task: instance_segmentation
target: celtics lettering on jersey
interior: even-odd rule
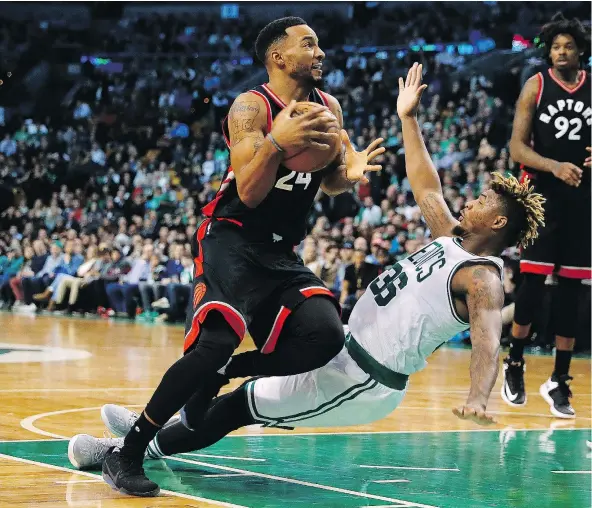
[[[407,285],[409,281],[409,276],[404,269],[401,263],[397,263],[391,268],[383,273],[367,287],[373,294],[377,305],[384,306],[388,304],[397,294],[397,290],[403,290]],[[436,241],[434,241],[405,259],[415,268],[415,278],[419,284],[427,279],[437,270],[441,268],[446,264],[445,251],[443,246]]]
[[[592,108],[585,105],[583,101],[578,101],[571,99],[559,99],[553,104],[547,104],[539,113],[539,120],[547,125],[552,122],[557,131],[554,136],[558,139],[566,135],[571,140],[581,140],[581,135],[580,131],[585,121],[588,126],[592,126]],[[566,113],[572,113],[567,116]]]

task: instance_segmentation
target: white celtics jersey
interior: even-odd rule
[[[467,329],[469,325],[456,312],[451,290],[451,281],[457,271],[468,264],[495,264],[500,270],[500,278],[503,271],[503,262],[500,258],[489,256],[482,258],[463,249],[460,238],[440,237],[384,272],[372,282],[355,306],[349,320],[349,327],[353,337],[372,357],[391,370],[404,374],[411,374],[424,368],[427,364],[426,359],[434,350],[457,334]]]

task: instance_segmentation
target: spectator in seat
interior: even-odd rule
[[[32,277],[22,277],[22,284],[25,307],[24,305],[22,310],[35,310],[36,306],[33,302],[33,295],[43,291],[54,279],[56,275],[55,271],[61,263],[63,254],[62,252],[63,246],[62,242],[55,241],[50,248],[50,254],[47,258],[41,270]]]
[[[338,299],[341,292],[340,281],[338,277],[338,274],[341,267],[341,261],[339,258],[339,249],[336,243],[330,243],[326,248],[323,256],[319,257],[316,261],[310,264],[309,267],[313,273],[319,277],[323,282],[335,295]]]
[[[48,256],[46,247],[43,241],[39,240],[35,240],[33,243],[33,247],[25,247],[25,263],[17,275],[11,279],[9,283],[12,291],[12,296],[14,303],[13,308],[16,310],[24,305],[24,296],[22,282],[23,277],[33,277],[40,272],[43,267]],[[33,254],[30,260],[28,257],[29,249],[32,249]]]
[[[380,267],[366,262],[366,250],[356,249],[353,258],[353,263],[346,268],[341,294],[340,301],[344,311],[343,318],[347,321],[350,313],[358,299],[362,296],[368,286],[382,271]]]
[[[68,240],[64,246],[64,253],[60,262],[54,271],[55,276],[47,288],[42,293],[34,294],[33,299],[38,302],[43,302],[50,299],[50,304],[48,308],[51,311],[55,309],[55,297],[58,287],[65,278],[73,277],[84,261],[83,257],[80,253],[82,245],[80,241]]]
[[[18,274],[22,267],[25,260],[20,249],[20,248],[8,248],[6,255],[0,258],[0,308],[12,306],[12,293],[10,285],[10,280]],[[30,260],[32,256],[30,247],[28,252]]]
[[[135,298],[139,298],[139,282],[147,280],[150,272],[150,259],[153,253],[153,244],[145,244],[142,252],[142,256],[134,261],[130,270],[127,274],[122,276],[118,282],[114,282],[107,284],[106,291],[109,302],[111,308],[122,315],[126,314],[128,318],[133,319],[135,316],[137,306]]]

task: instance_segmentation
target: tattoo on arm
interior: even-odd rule
[[[492,390],[495,384],[499,368],[499,356],[501,329],[502,325],[501,312],[504,301],[504,296],[501,281],[497,280],[489,269],[482,267],[477,267],[472,274],[471,287],[467,296],[467,303],[471,325],[470,329],[472,346],[470,369],[471,385],[469,400],[473,403],[485,407]]]
[[[255,128],[255,120],[260,112],[260,108],[258,103],[254,101],[238,101],[233,104],[229,114],[229,128],[231,136],[231,147],[235,146],[248,137],[259,137],[259,134]]]
[[[442,236],[442,233],[449,234],[456,222],[451,215],[443,198],[441,195],[434,192],[428,192],[418,203],[418,205],[426,222],[434,237]]]

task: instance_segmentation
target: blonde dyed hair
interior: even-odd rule
[[[523,248],[531,244],[539,235],[538,230],[545,225],[544,218],[544,204],[546,200],[540,193],[534,192],[534,187],[530,185],[530,180],[526,176],[522,183],[513,176],[504,177],[501,173],[496,172],[492,174],[493,180],[490,185],[495,192],[514,200],[520,204],[524,209],[526,217],[526,224],[519,235],[518,245]]]

